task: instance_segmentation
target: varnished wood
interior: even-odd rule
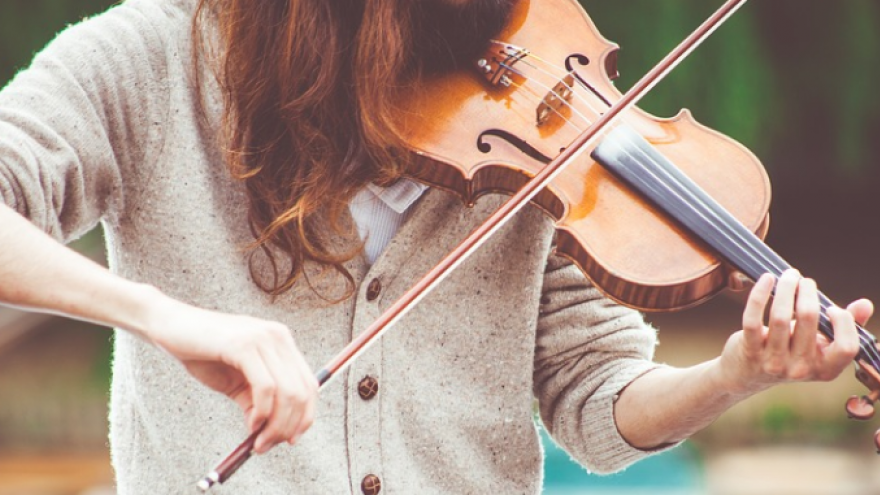
[[[578,87],[575,91],[584,98],[571,100],[572,107],[539,126],[534,113],[549,90],[567,74],[563,66],[571,54],[586,55],[591,63],[574,69],[613,104],[622,97],[610,79],[616,75],[616,45],[602,38],[581,6],[572,0],[522,1],[518,3],[512,22],[498,39],[525,49],[558,68],[553,75],[530,67],[528,57],[514,67],[526,73],[530,82],[509,87],[492,85],[476,70],[464,70],[426,81],[405,99],[400,124],[421,161],[415,172],[420,180],[458,193],[467,204],[490,192],[514,193],[546,165],[500,139],[489,139],[493,149],[485,154],[476,145],[480,132],[493,128],[509,131],[548,157],[556,157],[591,123],[579,116],[593,120],[608,107],[601,99]],[[597,286],[616,301],[644,310],[673,310],[696,305],[726,287],[729,271],[718,259],[588,157],[588,152],[568,168],[533,202],[557,221],[558,235],[557,252],[572,259]],[[634,128],[746,226],[763,236],[771,198],[768,176],[757,158],[742,145],[697,123],[686,110],[671,119],[656,118],[636,109],[622,116],[624,123]],[[546,36],[561,19],[566,19],[567,31]]]

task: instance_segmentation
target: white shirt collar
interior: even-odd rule
[[[399,214],[403,214],[414,202],[420,198],[428,186],[408,179],[400,179],[393,184],[385,188],[369,183],[366,188],[393,210]]]

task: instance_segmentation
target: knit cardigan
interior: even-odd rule
[[[277,320],[289,326],[308,363],[317,370],[502,203],[503,197],[490,194],[471,209],[447,192],[429,190],[374,265],[357,256],[347,264],[358,285],[354,298],[332,305],[302,284],[274,300],[258,289],[251,278],[243,248],[250,241],[243,185],[229,177],[218,138],[222,103],[216,83],[205,71],[202,78],[207,116],[200,115],[191,62],[193,0],[129,0],[107,12],[66,29],[0,93],[0,199],[64,243],[102,223],[106,236],[110,269],[120,276],[156,286],[171,296],[205,308]],[[554,439],[589,470],[606,474],[650,454],[632,447],[620,436],[613,418],[614,397],[632,380],[650,370],[656,334],[638,313],[607,300],[572,264],[552,255],[553,223],[534,207],[517,216],[346,371],[322,390],[316,423],[295,446],[282,445],[249,461],[217,494],[357,494],[366,475],[378,476],[386,494],[532,494],[541,492],[542,454],[535,419],[536,412]],[[247,436],[243,414],[233,402],[196,382],[171,356],[123,331],[116,331],[110,415],[110,446],[120,495],[192,494],[195,481]],[[378,381],[378,394],[370,400],[360,398],[357,384],[367,375]],[[319,291],[333,291],[340,281],[331,277],[316,280]],[[365,296],[371,281],[381,289],[376,299]],[[353,241],[338,237],[333,244],[341,249]]]

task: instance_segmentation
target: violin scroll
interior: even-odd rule
[[[880,399],[880,372],[870,364],[861,359],[856,361],[856,378],[868,388],[869,394],[862,396],[853,396],[848,399],[846,403],[846,409],[848,416],[852,419],[864,421],[873,417],[875,410],[874,404]],[[880,429],[874,434],[874,442],[879,455],[880,453]]]

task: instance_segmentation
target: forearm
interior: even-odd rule
[[[782,383],[833,379],[846,369],[861,348],[854,321],[866,322],[873,312],[873,305],[867,300],[855,301],[846,311],[835,307],[828,308],[827,313],[834,329],[833,343],[817,336],[820,307],[816,283],[793,270],[787,270],[778,280],[767,274],[759,278],[749,295],[743,315],[743,330],[735,333],[729,338],[720,357],[697,366],[683,369],[658,369],[635,380],[621,394],[615,406],[615,419],[621,434],[633,446],[645,449],[685,439],[709,424],[730,407],[753,394]],[[769,303],[775,288],[773,303]]]
[[[155,288],[128,281],[112,274],[105,268],[57,242],[5,205],[0,205],[0,303],[36,311],[53,313],[110,326],[121,327],[140,335],[144,335],[149,306],[163,297]]]
[[[720,358],[687,368],[659,368],[636,379],[622,392],[615,406],[615,418],[621,434],[632,446],[643,449],[650,449],[684,440],[711,423],[732,406],[752,394],[733,390],[721,373]]]

